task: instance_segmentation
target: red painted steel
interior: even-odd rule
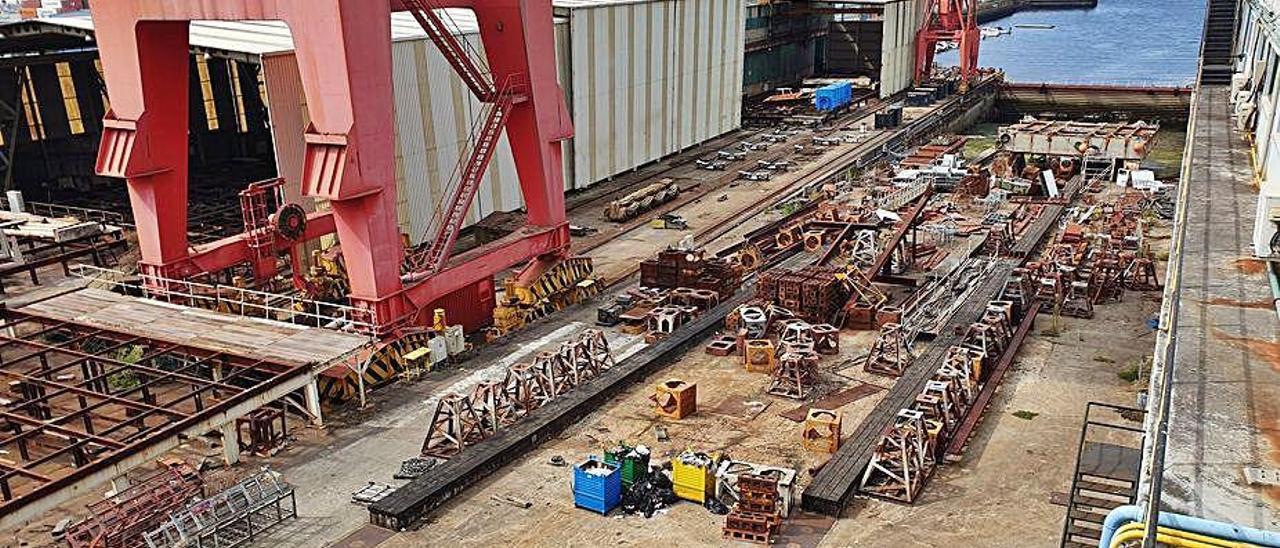
[[[977,0],[927,0],[925,8],[925,18],[917,33],[915,74],[914,83],[918,86],[930,76],[933,67],[937,44],[946,41],[954,42],[959,50],[959,60],[962,82],[967,83],[973,80],[977,74],[980,42],[981,38],[977,20]]]
[[[430,322],[429,304],[442,297],[493,278],[496,273],[532,258],[535,270],[566,255],[570,241],[564,206],[561,142],[574,132],[557,79],[550,0],[432,0],[430,8],[466,8],[475,11],[488,63],[488,82],[521,82],[521,95],[512,101],[504,120],[528,213],[529,226],[510,237],[477,249],[446,264],[447,250],[431,269],[400,276],[404,257],[396,215],[390,12],[413,10],[431,35],[473,90],[486,91],[479,66],[466,66],[465,53],[433,13],[423,13],[424,0],[221,0],[119,0],[94,7],[93,18],[108,91],[112,99],[97,163],[98,174],[126,178],[138,231],[142,271],[168,278],[184,278],[252,260],[251,239],[243,234],[191,250],[186,241],[189,20],[283,20],[291,29],[311,122],[307,129],[302,189],[305,196],[329,200],[333,214],[315,215],[307,225],[307,236],[337,232],[350,282],[352,303],[371,312],[382,334],[401,324]],[[466,210],[475,192],[461,192],[446,208]],[[491,155],[485,154],[464,169],[482,174]],[[276,237],[276,249],[287,250],[292,243]]]
[[[466,333],[473,333],[493,324],[493,312],[496,303],[494,298],[495,286],[493,280],[485,280],[446,295],[428,305],[425,309],[433,311],[438,308],[447,310],[447,320],[450,325],[462,325]]]

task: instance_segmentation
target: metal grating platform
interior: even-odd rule
[[[363,347],[366,337],[187,308],[85,288],[47,299],[16,310],[0,309],[0,377],[8,386],[0,412],[0,449],[9,455],[0,464],[0,524],[6,525],[28,519],[89,488],[111,479],[176,447],[182,436],[196,437],[307,385],[314,371]]]

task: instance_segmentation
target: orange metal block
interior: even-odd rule
[[[802,443],[806,450],[833,454],[839,448],[842,424],[842,415],[839,411],[811,408],[804,423],[802,433]]]
[[[679,379],[671,379],[657,385],[655,393],[650,399],[655,402],[655,411],[658,416],[680,420],[697,412],[697,386],[693,383],[688,383]]]
[[[772,341],[767,339],[753,339],[746,341],[746,347],[744,355],[744,366],[747,371],[752,372],[772,373],[776,367],[777,363],[777,354],[776,349]]]

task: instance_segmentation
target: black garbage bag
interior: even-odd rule
[[[626,514],[641,514],[648,519],[658,510],[674,504],[677,500],[670,481],[663,474],[654,474],[634,484],[623,493],[621,503],[622,511]]]
[[[704,503],[704,507],[712,513],[718,515],[727,515],[730,511],[729,507],[725,505],[722,501],[715,497],[708,497]]]

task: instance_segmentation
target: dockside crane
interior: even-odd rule
[[[924,18],[916,36],[916,58],[914,80],[915,86],[919,86],[931,76],[938,45],[947,42],[955,44],[959,52],[959,65],[962,89],[966,89],[977,74],[981,35],[977,20],[977,0],[925,0]]]

